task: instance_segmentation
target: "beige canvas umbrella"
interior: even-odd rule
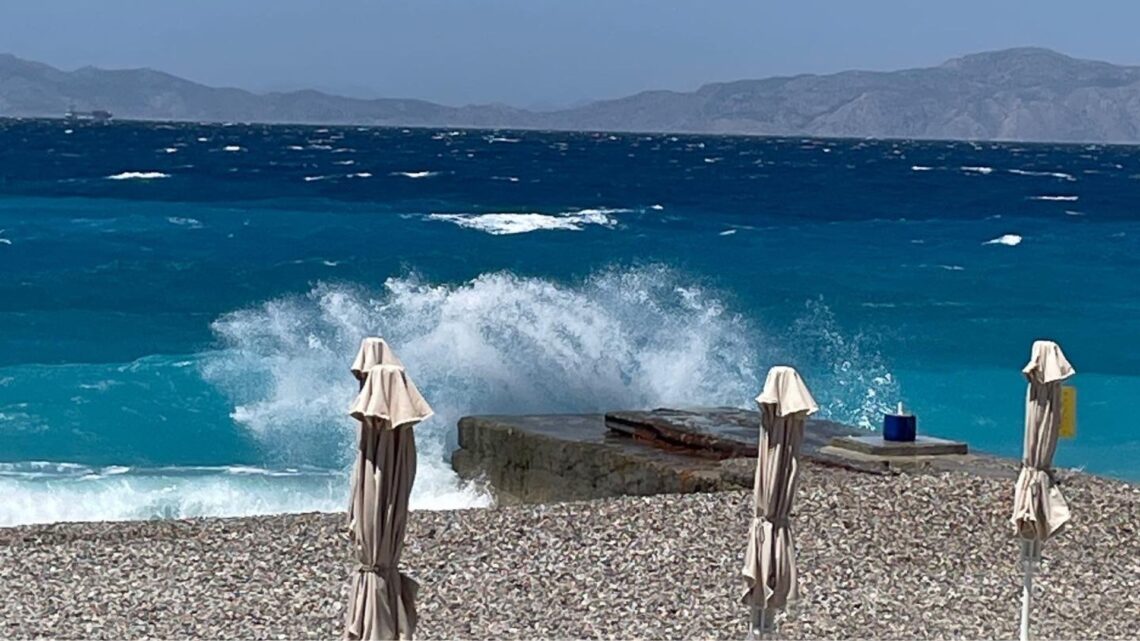
[[[404,365],[383,339],[376,337],[368,337],[363,339],[351,367],[351,371],[362,387],[368,372],[374,366],[384,364],[392,364],[402,366]]]
[[[1022,370],[1028,381],[1026,404],[1023,462],[1015,490],[1014,506],[1011,521],[1022,543],[1023,587],[1020,639],[1027,640],[1032,592],[1032,581],[1043,543],[1061,530],[1070,519],[1070,513],[1064,498],[1052,479],[1052,463],[1057,444],[1061,415],[1061,383],[1076,373],[1057,344],[1050,341],[1037,341],[1033,344],[1030,362]]]
[[[413,638],[417,622],[415,600],[418,583],[398,570],[409,511],[409,499],[416,471],[416,453],[413,426],[431,416],[432,411],[402,367],[397,365],[377,365],[368,370],[362,389],[350,409],[350,414],[360,422],[359,448],[354,468],[351,506],[349,512],[350,534],[357,563],[356,572],[351,584],[344,639],[391,640]]]
[[[378,337],[365,337],[362,341],[357,353],[350,368],[353,375],[358,381],[360,389],[363,389],[368,372],[375,366],[385,364],[403,366],[402,362],[395,354],[386,341]],[[348,529],[352,531],[352,508],[350,504],[348,512]],[[351,482],[351,487],[357,487],[356,470],[354,467]]]
[[[754,512],[750,528],[742,574],[747,584],[741,601],[751,606],[750,632],[767,632],[774,625],[774,615],[798,597],[793,535],[789,521],[796,485],[799,452],[807,416],[817,411],[818,407],[799,374],[792,367],[778,366],[769,370],[763,390],[757,398],[761,416],[761,427],[754,490]]]

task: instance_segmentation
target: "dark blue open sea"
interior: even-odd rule
[[[1060,444],[1059,464],[1140,480],[1140,424],[1132,413],[1140,397],[1140,158],[1136,147],[277,126],[0,121],[0,525],[49,521],[250,514],[343,508],[355,428],[345,412],[355,388],[346,368],[361,336],[378,333],[391,341],[438,414],[418,430],[422,456],[413,503],[422,508],[476,505],[486,498],[456,484],[447,463],[457,418],[468,413],[581,411],[686,404],[750,405],[770,364],[797,365],[830,418],[871,426],[901,398],[919,415],[920,431],[967,440],[974,448],[1017,457],[1022,443],[1024,384],[1019,371],[1037,337],[1059,340],[1078,371],[1078,438]]]

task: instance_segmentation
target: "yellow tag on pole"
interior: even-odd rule
[[[1071,439],[1075,437],[1076,433],[1076,421],[1077,391],[1075,387],[1069,386],[1061,386],[1061,418],[1059,430],[1059,436],[1062,438]]]

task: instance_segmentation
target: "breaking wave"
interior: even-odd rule
[[[866,425],[896,400],[897,388],[887,368],[863,336],[846,337],[822,302],[812,302],[789,341],[798,352],[779,350],[751,321],[731,311],[714,292],[664,266],[606,270],[573,285],[503,273],[490,273],[460,284],[433,284],[412,276],[388,279],[379,290],[348,284],[319,284],[306,294],[282,298],[219,318],[213,328],[226,347],[204,363],[203,376],[233,400],[233,419],[276,455],[275,465],[296,465],[318,458],[308,447],[338,447],[346,465],[353,450],[354,424],[345,411],[357,387],[347,368],[362,336],[380,335],[390,342],[435,410],[435,416],[416,428],[421,460],[412,502],[426,508],[484,505],[488,498],[477,488],[460,484],[447,463],[456,444],[455,423],[468,414],[590,412],[626,408],[708,405],[750,406],[768,366],[784,361],[802,367],[828,418]]]
[[[1023,240],[1022,236],[1015,234],[1005,234],[1001,236],[982,243],[985,245],[995,245],[1016,246],[1020,244]]]
[[[148,180],[170,178],[170,174],[154,171],[142,172],[132,171],[127,171],[105,177],[110,180]]]
[[[380,286],[320,282],[309,291],[228,313],[212,323],[219,347],[168,364],[189,376],[175,387],[182,395],[196,381],[206,385],[230,420],[218,429],[236,429],[255,446],[256,458],[238,466],[148,468],[117,460],[100,467],[58,463],[0,469],[0,489],[8,499],[0,507],[0,525],[40,522],[222,516],[342,510],[347,499],[347,471],[355,450],[356,424],[345,412],[358,387],[347,369],[362,336],[379,335],[390,341],[437,414],[416,428],[420,463],[411,501],[414,509],[447,509],[487,505],[490,499],[480,485],[461,483],[450,468],[457,419],[469,414],[591,412],[625,408],[724,405],[750,408],[768,366],[787,363],[800,368],[827,418],[870,427],[881,410],[898,400],[898,388],[872,339],[842,330],[823,301],[810,301],[793,328],[770,334],[757,322],[732,311],[731,302],[703,283],[667,267],[651,265],[633,268],[612,268],[571,283],[499,272],[458,283],[431,283],[413,275],[389,278]]]
[[[630,212],[628,209],[602,209],[586,209],[554,215],[537,213],[496,213],[474,214],[454,214],[434,213],[426,217],[430,220],[449,222],[462,227],[478,230],[493,235],[508,235],[544,230],[581,231],[587,224],[611,228],[617,225],[617,220],[610,214]]]

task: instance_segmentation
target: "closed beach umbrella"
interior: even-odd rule
[[[368,372],[375,366],[388,364],[393,365],[403,366],[402,362],[395,354],[384,339],[377,337],[365,337],[362,341],[357,353],[350,368],[353,375],[358,381],[360,389],[363,389]],[[353,512],[350,504],[348,512],[348,527],[351,532],[353,526]],[[354,468],[351,483],[352,488],[357,486],[356,468]]]
[[[796,486],[799,454],[807,416],[817,411],[818,407],[799,374],[792,367],[778,366],[769,370],[762,393],[755,399],[762,415],[754,490],[754,506],[742,573],[747,585],[741,601],[751,607],[751,630],[763,632],[771,628],[775,614],[798,597],[793,537],[789,522]]]
[[[351,367],[351,371],[362,387],[369,370],[376,365],[391,364],[402,366],[404,365],[383,339],[376,337],[367,337],[362,340],[360,347]]]
[[[360,422],[359,448],[354,468],[351,506],[349,511],[350,533],[357,566],[351,585],[344,638],[351,640],[392,640],[413,638],[417,621],[414,603],[419,584],[398,570],[409,512],[409,499],[416,471],[416,453],[413,426],[431,416],[432,410],[400,365],[377,365],[368,370],[363,386],[349,413]]]
[[[1014,506],[1011,521],[1022,543],[1023,589],[1020,639],[1028,639],[1033,574],[1044,542],[1061,530],[1070,518],[1069,509],[1059,489],[1053,484],[1052,463],[1057,444],[1061,415],[1061,383],[1076,373],[1057,344],[1050,341],[1037,341],[1033,344],[1031,358],[1022,371],[1028,380],[1026,406],[1023,462],[1015,490]]]

